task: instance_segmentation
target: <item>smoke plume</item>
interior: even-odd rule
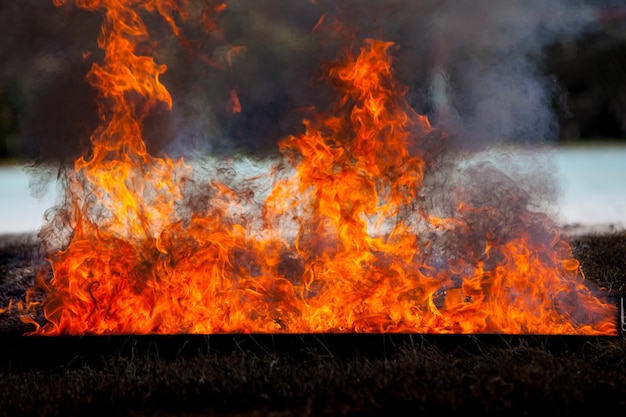
[[[182,154],[198,151],[225,155],[233,152],[264,153],[276,151],[276,141],[300,128],[301,108],[326,105],[328,87],[320,79],[321,63],[335,58],[349,35],[356,48],[360,39],[374,37],[395,42],[394,68],[399,79],[407,85],[412,105],[439,127],[453,133],[459,147],[480,147],[504,140],[528,143],[552,141],[559,131],[551,101],[557,87],[550,74],[544,73],[540,63],[545,47],[556,40],[576,35],[594,22],[596,8],[580,2],[506,1],[453,2],[449,1],[297,1],[241,0],[232,2],[211,31],[203,31],[194,11],[182,26],[187,48],[169,32],[160,18],[145,16],[153,39],[158,43],[156,60],[169,66],[163,80],[173,97],[174,107],[171,112],[156,109],[147,121],[145,139],[153,153],[166,151]],[[20,114],[21,151],[28,158],[68,161],[87,151],[88,137],[98,122],[94,92],[84,78],[92,63],[102,58],[96,42],[102,16],[73,7],[54,7],[50,1],[27,0],[1,3],[0,86]],[[231,92],[237,92],[242,111],[234,113],[228,107]],[[341,21],[343,32],[329,30],[335,21]]]
[[[125,287],[132,299],[150,310],[140,331],[170,330],[196,321],[183,312],[196,305],[216,310],[207,300],[187,302],[190,293],[214,300],[202,279],[209,279],[221,295],[226,287],[235,289],[245,319],[270,310],[264,330],[297,328],[304,304],[319,295],[338,296],[332,285],[354,296],[366,281],[390,287],[388,308],[367,310],[380,303],[375,289],[354,302],[363,318],[346,325],[353,329],[379,330],[405,320],[395,318],[398,303],[411,300],[432,313],[438,308],[451,314],[449,326],[462,328],[455,314],[475,307],[480,329],[510,331],[517,317],[499,313],[498,301],[509,307],[505,291],[522,311],[533,311],[539,301],[552,310],[552,298],[563,310],[576,310],[576,303],[558,303],[561,292],[527,292],[525,281],[540,278],[563,283],[559,272],[580,273],[546,208],[557,195],[549,152],[540,151],[557,138],[559,128],[553,102],[559,86],[541,64],[547,46],[588,29],[596,17],[596,8],[580,2],[508,1],[242,0],[225,2],[223,8],[212,2],[190,2],[184,11],[159,2],[127,10],[136,3],[112,3],[101,33],[103,12],[86,10],[106,3],[84,2],[57,7],[37,0],[3,4],[0,82],[19,110],[22,153],[42,167],[56,166],[65,196],[39,233],[50,255],[50,268],[37,275],[44,288],[51,272],[60,290],[45,300],[49,320],[65,320],[61,310],[77,300],[84,301],[95,329],[81,325],[72,330],[57,322],[42,331],[121,331],[136,320],[116,319],[104,308],[102,321],[93,320],[92,307],[108,306]],[[478,301],[493,302],[497,316],[505,319],[501,327],[485,319]],[[163,311],[143,301],[143,290],[166,301]],[[94,274],[102,276],[83,287],[72,284]],[[239,323],[219,323],[212,330],[239,329]],[[223,315],[230,321],[234,304],[226,300]],[[161,317],[173,301],[171,323]],[[395,293],[400,280],[408,285],[405,293]],[[251,293],[267,307],[248,302]],[[158,7],[171,8],[167,13],[149,13]],[[132,285],[114,283],[117,279],[133,279]],[[189,278],[195,282],[178,285],[175,280]],[[203,291],[174,294],[194,287]],[[150,35],[144,39],[143,21]]]

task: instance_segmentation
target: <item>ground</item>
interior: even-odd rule
[[[207,350],[209,339],[176,337],[163,341],[129,337],[124,344],[114,338],[99,340],[75,338],[68,342],[48,338],[41,342],[15,332],[21,325],[5,314],[0,329],[4,335],[0,351],[0,416],[71,415],[142,416],[268,415],[275,416],[328,415],[356,416],[369,415],[414,415],[424,412],[517,416],[548,413],[565,416],[588,416],[592,413],[607,413],[626,408],[626,350],[624,337],[556,337],[455,335],[451,338],[425,337],[375,339],[328,339],[326,352],[319,343],[305,338],[282,346],[277,339],[254,339],[242,334],[232,343],[214,344]],[[598,232],[570,228],[572,249],[588,278],[613,291],[622,292],[626,283],[626,231],[606,230]],[[30,236],[5,236],[0,247],[0,295],[2,302],[24,290],[33,272],[27,258],[38,245]]]

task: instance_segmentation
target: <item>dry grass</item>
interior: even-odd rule
[[[97,364],[61,367],[50,370],[6,371],[0,372],[0,409],[5,416],[48,415],[201,415],[224,414],[290,415],[394,415],[426,412],[492,415],[529,415],[548,412],[554,415],[585,415],[626,407],[626,357],[622,343],[606,340],[587,343],[583,350],[556,353],[535,344],[502,345],[492,346],[480,352],[443,351],[435,346],[403,348],[389,357],[358,356],[343,358],[315,355],[291,357],[283,354],[236,351],[226,355],[209,355],[171,361],[149,355],[129,356],[115,355]]]
[[[53,365],[45,359],[59,354],[51,350],[37,352],[43,359],[38,366],[27,367],[4,358],[0,370],[0,416],[49,416],[89,415],[170,416],[245,415],[294,416],[307,415],[371,415],[468,414],[518,416],[540,414],[572,416],[612,412],[626,407],[626,350],[623,337],[595,338],[577,338],[554,347],[539,339],[523,338],[492,340],[463,338],[458,345],[433,343],[399,345],[393,352],[340,355],[302,350],[293,353],[239,348],[225,353],[209,352],[168,357],[157,350],[134,350],[98,356],[89,361],[69,361]],[[626,280],[626,232],[581,236],[572,239],[572,247],[587,277],[610,289],[623,291]],[[0,259],[5,266],[15,262],[18,246],[5,245]],[[6,287],[11,279],[5,267],[0,285]]]

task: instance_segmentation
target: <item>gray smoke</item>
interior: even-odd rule
[[[511,0],[507,1],[485,0],[466,1],[358,0],[234,0],[216,22],[217,30],[206,32],[200,23],[200,3],[192,2],[189,19],[181,24],[184,43],[174,37],[161,17],[143,14],[157,48],[154,60],[169,67],[161,79],[171,93],[174,103],[172,112],[158,105],[145,120],[144,138],[152,154],[167,153],[172,157],[211,154],[216,156],[273,154],[282,136],[300,133],[307,108],[327,113],[337,96],[321,75],[322,63],[336,58],[351,38],[355,53],[363,39],[371,37],[395,42],[392,65],[399,81],[408,87],[408,99],[418,113],[426,114],[437,128],[450,134],[437,173],[429,178],[426,187],[443,189],[455,174],[454,158],[471,158],[473,153],[501,143],[542,144],[553,142],[559,131],[552,98],[559,90],[552,75],[543,71],[542,57],[548,45],[591,29],[605,3],[576,1]],[[100,13],[81,10],[70,1],[62,8],[44,0],[0,1],[0,88],[19,113],[20,149],[24,157],[35,161],[68,163],[89,151],[89,136],[99,124],[95,91],[84,78],[92,64],[103,59],[96,42],[102,20]],[[539,170],[517,169],[507,175],[523,177],[529,192],[541,190],[539,200],[554,193],[554,187],[539,184],[537,172],[550,171],[543,160]],[[233,91],[241,102],[241,112],[233,113],[228,106]],[[488,154],[489,163],[498,163],[494,154]]]
[[[361,38],[372,37],[395,41],[394,68],[399,79],[409,87],[409,96],[416,111],[428,114],[439,127],[454,133],[457,141],[481,146],[503,140],[530,142],[553,140],[559,131],[551,101],[557,87],[550,74],[544,73],[540,61],[547,45],[589,29],[597,18],[599,6],[579,1],[408,1],[347,1],[233,0],[217,22],[222,35],[202,31],[193,7],[190,19],[181,26],[190,46],[185,51],[159,17],[145,15],[152,36],[159,44],[156,59],[170,68],[162,78],[176,102],[172,113],[157,108],[147,120],[145,138],[154,153],[163,150],[183,154],[192,150],[213,153],[246,152],[273,152],[278,139],[300,129],[301,108],[326,105],[333,98],[328,86],[318,79],[321,62],[334,59],[348,39],[328,29],[331,21],[340,20],[345,32],[354,32],[356,49]],[[98,123],[94,92],[84,78],[91,65],[103,56],[96,44],[101,18],[98,13],[82,11],[70,2],[60,9],[42,0],[0,1],[1,60],[0,86],[20,114],[21,151],[28,157],[68,160],[84,152],[90,133]],[[236,91],[243,109],[235,115],[227,109],[231,90]],[[325,24],[311,32],[323,15]],[[233,47],[240,48],[228,58],[227,51]]]

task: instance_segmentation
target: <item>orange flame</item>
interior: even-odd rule
[[[210,181],[210,199],[190,216],[184,216],[185,180],[192,170],[182,162],[148,155],[142,136],[142,120],[157,103],[172,105],[170,94],[158,79],[167,67],[138,52],[137,42],[146,42],[148,34],[138,9],[159,13],[178,35],[175,16],[186,18],[183,1],[91,1],[76,1],[81,8],[102,11],[106,20],[98,43],[105,53],[103,63],[94,65],[88,77],[98,91],[102,123],[91,137],[92,153],[79,159],[66,174],[68,203],[49,227],[69,223],[69,243],[49,257],[52,276],[43,270],[39,277],[46,323],[32,333],[49,335],[62,334],[273,332],[355,332],[617,334],[616,306],[590,290],[568,245],[548,218],[521,207],[505,213],[459,189],[453,216],[437,217],[420,204],[424,179],[435,160],[427,151],[434,140],[444,144],[447,136],[434,130],[426,117],[416,113],[405,99],[406,89],[393,78],[391,53],[394,43],[365,39],[356,57],[348,50],[342,59],[327,65],[327,77],[341,96],[330,115],[320,114],[304,121],[305,133],[284,138],[280,143],[281,160],[261,181],[274,180],[263,202],[256,206],[254,196],[226,182]],[[488,224],[468,247],[456,247],[475,233],[474,224],[502,220],[508,229],[503,233]],[[39,307],[32,292],[31,308]]]
[[[241,106],[239,98],[236,91],[231,89],[230,94],[229,106],[231,113],[235,114],[241,112]]]

